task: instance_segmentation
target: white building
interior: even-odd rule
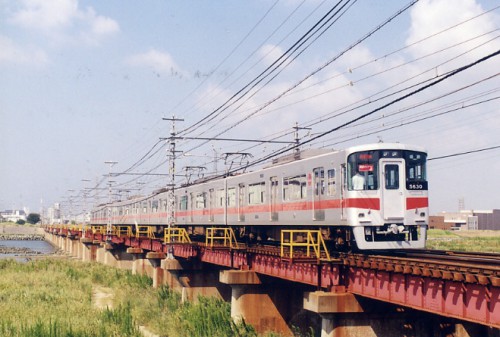
[[[6,221],[16,222],[20,220],[26,221],[27,217],[25,210],[6,210],[0,212],[1,217]]]

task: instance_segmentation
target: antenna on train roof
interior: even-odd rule
[[[241,166],[244,159],[247,159],[247,166],[249,161],[248,158],[252,158],[254,156],[250,153],[246,152],[225,152],[227,153],[223,153],[224,161],[224,162],[226,166],[228,162],[228,158],[231,156],[241,156],[240,162],[239,165]],[[226,172],[229,172],[232,168],[232,166],[234,162],[234,160],[231,160],[231,162],[229,168],[227,168]]]

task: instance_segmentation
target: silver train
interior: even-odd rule
[[[237,233],[238,239],[249,243],[274,244],[280,241],[280,231],[290,229],[320,229],[323,237],[330,249],[346,250],[355,249],[363,250],[424,248],[428,223],[428,184],[426,176],[426,151],[419,147],[400,144],[379,143],[352,147],[337,151],[309,150],[274,160],[273,165],[255,171],[211,180],[207,179],[175,189],[175,226],[186,228],[190,235],[203,237],[207,228],[230,226]],[[149,196],[101,205],[92,211],[91,220],[92,225],[151,225],[160,233],[167,224],[167,191],[163,190]]]

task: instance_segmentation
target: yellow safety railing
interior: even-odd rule
[[[152,226],[136,226],[136,236],[137,238],[142,237],[146,237],[152,239],[156,238]]]
[[[222,243],[224,247],[239,248],[234,232],[232,228],[206,228],[206,245],[210,247],[214,247],[214,243],[218,244]]]
[[[106,226],[93,226],[92,229],[92,233],[95,234],[100,234],[105,235],[106,233]]]
[[[70,231],[81,231],[82,229],[82,225],[81,225],[73,224],[75,225],[71,225],[70,229],[69,227]]]
[[[299,248],[306,247],[306,253],[307,257],[311,257],[311,253],[314,252],[316,258],[321,260],[322,252],[324,252],[327,260],[330,260],[330,256],[328,250],[324,241],[320,230],[281,230],[281,257],[285,257],[285,247],[289,247],[288,257],[293,259],[294,255],[294,249]]]
[[[130,226],[113,226],[113,235],[114,235],[118,237],[125,236],[132,237],[132,227]]]
[[[191,241],[187,232],[184,228],[165,228],[164,231],[164,243],[168,244],[169,243],[191,243]]]

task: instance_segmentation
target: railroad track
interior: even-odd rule
[[[432,277],[437,279],[452,280],[459,282],[476,283],[487,285],[500,286],[500,254],[490,253],[476,253],[430,250],[400,250],[396,251],[382,251],[359,254],[341,254],[341,258],[345,265],[377,270],[400,273],[416,276]]]

